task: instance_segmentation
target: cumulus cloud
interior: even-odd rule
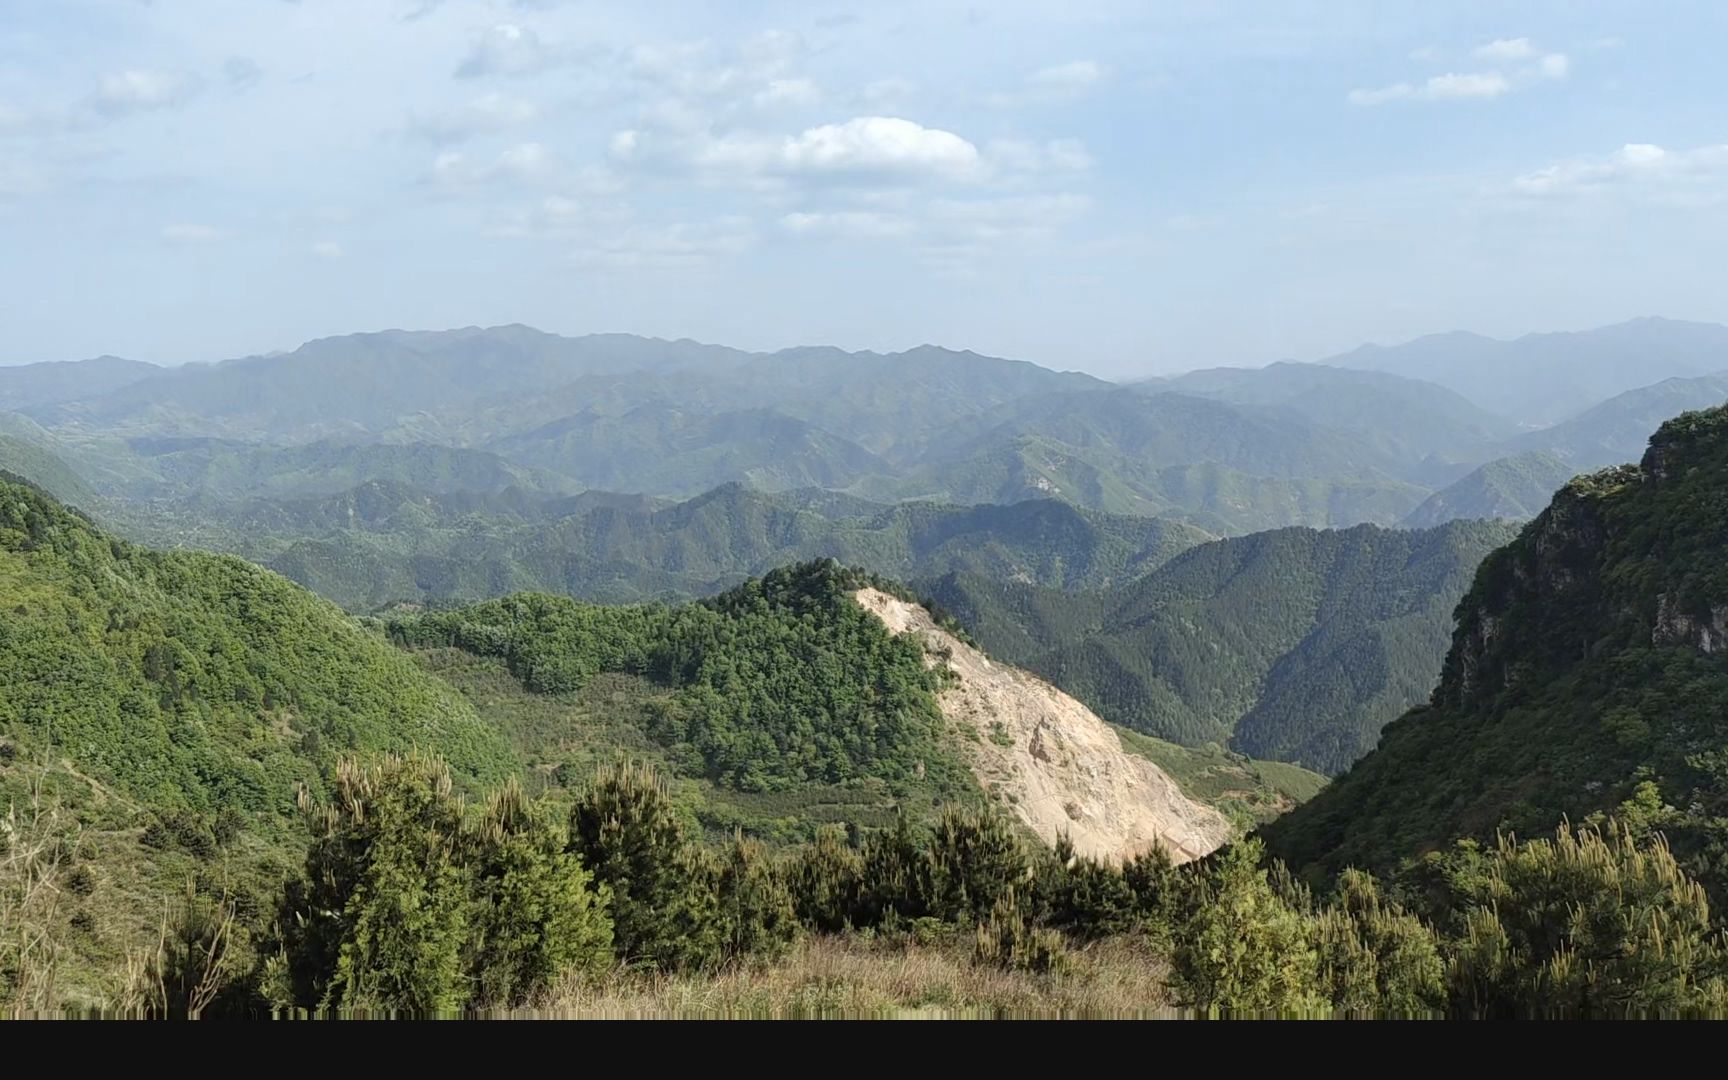
[[[1490,100],[1539,83],[1566,79],[1570,69],[1569,57],[1561,53],[1541,53],[1528,38],[1496,39],[1472,50],[1472,58],[1494,65],[1486,70],[1437,74],[1420,81],[1403,81],[1380,87],[1352,89],[1346,97],[1351,105],[1376,106],[1402,101],[1421,101],[1434,102]]]
[[[345,257],[345,250],[339,242],[332,240],[321,240],[313,243],[310,248],[310,252],[316,257],[326,260],[338,260]]]
[[[199,88],[199,82],[195,77],[181,73],[138,69],[132,69],[108,75],[101,80],[91,102],[92,107],[102,115],[115,116],[178,107],[193,97]]]
[[[1575,197],[1593,191],[1635,187],[1657,189],[1663,196],[1689,202],[1719,200],[1728,196],[1723,189],[1723,180],[1728,178],[1728,144],[1708,145],[1687,150],[1672,151],[1650,143],[1627,144],[1604,157],[1571,159],[1514,178],[1512,188],[1519,195],[1537,198]]]
[[[954,133],[894,117],[859,117],[845,122],[814,127],[784,142],[777,154],[777,164],[790,171],[833,173],[886,173],[963,177],[976,171],[981,160],[976,146]]]
[[[788,181],[795,179],[907,183],[927,181],[962,181],[977,178],[984,170],[984,157],[975,145],[955,133],[895,117],[869,116],[809,128],[795,135],[777,136],[746,132],[687,136],[631,129],[613,134],[609,148],[614,159],[624,163],[691,168],[715,178]]]
[[[539,114],[534,102],[493,92],[443,110],[412,116],[409,126],[411,131],[428,141],[445,144],[458,143],[479,135],[500,132],[532,122]]]
[[[161,237],[167,243],[178,246],[199,246],[211,244],[222,240],[225,235],[223,231],[207,224],[187,223],[182,222],[165,225],[161,231]]]

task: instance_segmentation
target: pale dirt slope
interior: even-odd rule
[[[1230,826],[1218,811],[1187,798],[1171,778],[1151,762],[1125,752],[1115,731],[1087,708],[1044,681],[1011,666],[997,663],[936,625],[925,609],[868,587],[854,594],[858,603],[877,616],[896,634],[914,634],[925,643],[927,663],[946,663],[959,678],[938,700],[969,765],[985,789],[996,793],[1047,844],[1067,832],[1078,853],[1104,859],[1125,859],[1158,844],[1180,863],[1206,855],[1230,839]]]

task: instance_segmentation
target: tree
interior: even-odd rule
[[[1315,917],[1312,930],[1321,987],[1338,1010],[1354,1015],[1409,1017],[1435,1015],[1445,1007],[1444,968],[1435,934],[1424,922],[1383,898],[1374,877],[1354,868],[1341,874],[1333,902]]]
[[[949,922],[974,922],[988,915],[998,902],[1026,881],[1030,869],[1024,849],[1012,826],[999,814],[945,807],[933,831],[929,854],[934,897],[933,914]]]
[[[1302,1014],[1330,1008],[1319,986],[1316,958],[1305,919],[1275,895],[1260,864],[1263,848],[1255,838],[1233,844],[1217,855],[1198,883],[1193,913],[1180,929],[1172,959],[1172,983],[1183,1004],[1208,1015]]]
[[[1704,889],[1683,871],[1659,835],[1641,845],[1629,829],[1611,820],[1599,827],[1562,825],[1553,839],[1520,843],[1504,835],[1471,874],[1454,877],[1463,926],[1450,947],[1448,978],[1454,1011],[1477,1016],[1666,1016],[1721,1006],[1728,1000],[1722,978],[1723,946],[1713,926]]]
[[[606,896],[597,894],[578,856],[566,849],[566,838],[527,799],[514,777],[490,799],[467,836],[464,855],[472,868],[471,936],[466,961],[478,1003],[493,1006],[518,1006],[551,989],[566,973],[593,977],[605,969],[612,960],[612,928]]]
[[[721,939],[726,960],[734,961],[755,955],[769,960],[782,954],[796,938],[799,924],[791,893],[783,873],[758,842],[744,838],[740,832],[722,857],[716,877]]]
[[[865,863],[860,852],[848,843],[844,826],[830,825],[819,828],[812,841],[799,847],[788,860],[786,875],[796,913],[802,925],[831,934],[846,929],[855,920]]]
[[[665,969],[704,965],[718,957],[720,946],[713,872],[686,841],[664,781],[645,766],[626,765],[601,770],[570,811],[569,845],[600,886],[610,891],[613,916],[613,943],[616,956],[628,963],[646,963]]]
[[[468,931],[468,882],[459,855],[462,809],[452,794],[450,774],[443,766],[421,757],[387,758],[369,766],[346,760],[337,767],[332,804],[320,808],[305,803],[315,831],[307,856],[305,878],[288,891],[284,923],[291,978],[298,1003],[321,1008],[436,1014],[462,1008],[469,996],[461,958]]]

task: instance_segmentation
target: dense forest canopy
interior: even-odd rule
[[[1728,408],[1685,414],[1659,429],[1641,463],[1576,479],[1515,541],[1486,560],[1459,609],[1458,629],[1432,702],[1389,726],[1380,745],[1313,803],[1267,830],[1272,850],[1301,867],[1390,866],[1459,835],[1490,836],[1496,829],[1534,836],[1565,816],[1577,821],[1648,792],[1647,816],[1667,834],[1681,858],[1719,897],[1725,885],[1721,821],[1728,708],[1728,672],[1722,667],[1723,613],[1728,607],[1723,545],[1728,535]]]

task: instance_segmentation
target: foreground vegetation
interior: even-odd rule
[[[327,801],[303,800],[312,844],[269,910],[242,909],[231,895],[195,881],[165,916],[155,945],[121,958],[102,1009],[141,1016],[424,1015],[523,1009],[578,1015],[888,1015],[931,1010],[981,1014],[1124,1015],[1171,1011],[1205,1015],[1586,1016],[1693,1015],[1728,1010],[1727,949],[1703,891],[1648,828],[1607,819],[1531,842],[1464,843],[1405,866],[1388,881],[1348,870],[1318,898],[1249,840],[1182,868],[1156,849],[1117,866],[1030,844],[995,814],[949,809],[927,830],[906,821],[868,834],[826,829],[813,842],[773,851],[740,836],[721,846],[692,839],[659,777],[634,766],[602,771],[562,817],[509,783],[475,807],[458,797],[445,767],[415,756],[339,767]],[[86,894],[76,835],[51,813],[20,817],[15,809],[0,837],[0,992],[13,1012],[54,1009],[61,900]]]

